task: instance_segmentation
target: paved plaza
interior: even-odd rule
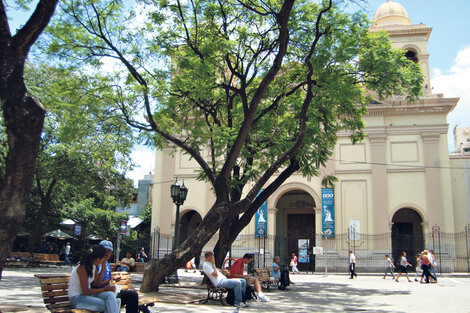
[[[266,303],[258,302],[251,302],[250,308],[244,308],[240,312],[290,312],[294,313],[313,312],[448,312],[456,313],[470,312],[470,279],[465,275],[456,275],[440,277],[438,284],[420,284],[416,282],[408,283],[405,277],[401,277],[398,283],[389,278],[385,280],[380,276],[360,274],[357,279],[350,280],[346,273],[343,275],[331,274],[326,277],[322,274],[308,275],[304,274],[291,276],[295,284],[286,291],[281,291],[276,289],[266,293],[272,300]],[[42,301],[39,284],[33,274],[42,273],[70,273],[70,266],[61,268],[37,268],[5,269],[0,284],[0,312],[48,312],[45,308]],[[232,307],[220,305],[217,301],[206,304],[191,304],[173,303],[181,299],[205,297],[206,293],[205,288],[181,288],[161,287],[162,299],[167,303],[158,303],[151,308],[151,312],[196,312],[213,313],[232,312]],[[195,285],[201,281],[201,275],[197,273],[186,273],[180,270],[179,275],[185,285]],[[138,286],[142,278],[142,274],[132,274],[133,282]]]

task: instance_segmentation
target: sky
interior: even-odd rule
[[[470,11],[470,0],[396,0],[405,8],[412,24],[425,24],[433,29],[428,44],[429,60],[433,93],[443,93],[445,97],[459,97],[460,101],[454,110],[448,116],[449,129],[448,140],[449,153],[454,150],[452,131],[455,125],[462,127],[470,127],[470,19],[468,15]],[[137,184],[137,180],[150,172],[154,173],[155,151],[148,147],[137,145],[131,157],[138,166],[126,175]],[[375,12],[380,5],[386,2],[386,0],[367,0],[363,8],[372,21]],[[9,12],[11,29],[14,29],[25,21],[24,14]]]

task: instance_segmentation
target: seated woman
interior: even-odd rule
[[[96,267],[102,263],[107,254],[106,249],[101,246],[95,245],[90,249],[86,250],[77,267],[73,268],[70,278],[68,292],[72,308],[79,309],[83,309],[100,312],[111,313],[118,313],[120,309],[120,299],[116,298],[115,290],[116,286],[107,286],[103,288],[93,288],[94,283],[98,285],[99,274],[97,274]]]

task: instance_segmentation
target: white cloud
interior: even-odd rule
[[[131,154],[131,158],[136,165],[134,169],[126,174],[126,176],[134,181],[134,185],[137,186],[138,180],[141,179],[150,172],[154,175],[155,159],[155,150],[145,146],[137,145],[135,149]]]
[[[453,134],[453,129],[455,125],[459,125],[461,127],[470,127],[470,46],[468,46],[459,51],[453,65],[448,72],[436,68],[433,72],[433,78],[431,83],[433,87],[433,93],[443,93],[445,97],[459,97],[460,99],[455,109],[448,115],[449,131],[448,137],[449,145],[449,151],[454,151]]]

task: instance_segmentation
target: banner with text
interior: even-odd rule
[[[267,201],[265,201],[256,212],[255,215],[255,237],[258,238],[263,238],[267,237]],[[259,195],[263,190],[259,190],[261,191],[257,194]]]
[[[334,188],[322,188],[322,231],[325,235],[327,230],[329,230],[329,234],[328,237],[335,237],[335,224],[334,220],[335,216],[334,211]]]

